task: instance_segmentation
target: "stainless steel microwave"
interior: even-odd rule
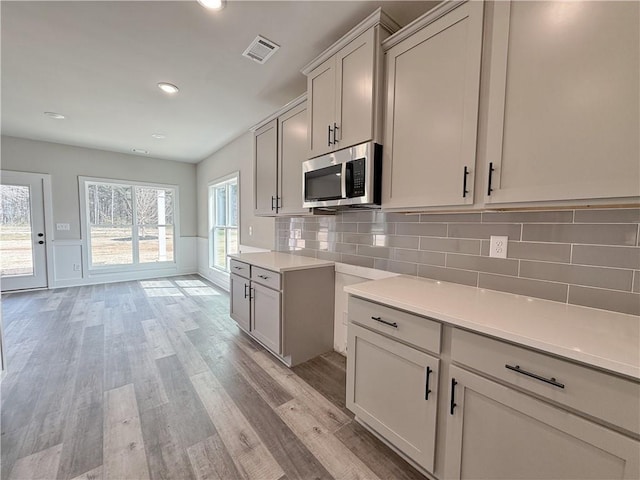
[[[303,162],[302,167],[303,195],[303,208],[324,207],[351,206],[379,205],[381,200],[381,184],[382,146],[371,141]]]

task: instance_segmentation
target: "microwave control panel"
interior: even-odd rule
[[[346,168],[346,193],[347,198],[351,198],[365,196],[366,160],[363,158],[347,161]]]

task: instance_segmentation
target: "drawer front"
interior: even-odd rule
[[[281,280],[279,273],[264,269],[260,268],[261,267],[252,266],[251,273],[251,280],[255,282],[268,287],[276,290],[280,290]]]
[[[464,365],[510,384],[526,390],[635,433],[640,433],[640,383],[583,366],[545,354],[462,330],[454,329],[452,335],[452,360],[456,363]]]
[[[230,269],[231,273],[235,274],[248,279],[250,278],[250,265],[233,259],[230,259]]]
[[[355,297],[349,296],[348,315],[351,322],[364,326],[417,347],[421,349],[440,354],[441,334],[441,327],[440,323],[418,316]]]

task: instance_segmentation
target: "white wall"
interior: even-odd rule
[[[117,281],[185,273],[195,273],[197,269],[196,223],[197,219],[196,186],[196,165],[150,158],[12,137],[1,136],[0,167],[5,170],[50,174],[52,182],[53,223],[69,223],[70,231],[55,231],[53,241],[53,256],[50,260],[54,268],[54,287]],[[179,189],[180,229],[177,236],[176,265],[156,270],[148,270],[127,274],[91,274],[86,271],[73,269],[73,264],[80,264],[85,243],[81,229],[79,183],[78,176],[82,176],[177,185]]]
[[[197,179],[197,200],[198,270],[200,274],[222,286],[225,281],[214,269],[209,268],[207,243],[208,239],[208,185],[215,180],[235,172],[240,172],[240,245],[268,250],[274,249],[275,237],[275,225],[274,218],[266,217],[257,217],[253,215],[254,196],[253,161],[253,134],[249,132],[242,135],[197,165],[196,175]]]

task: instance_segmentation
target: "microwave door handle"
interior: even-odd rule
[[[340,176],[341,184],[341,197],[344,199],[348,198],[347,197],[347,162],[343,162],[341,165],[341,178]]]

